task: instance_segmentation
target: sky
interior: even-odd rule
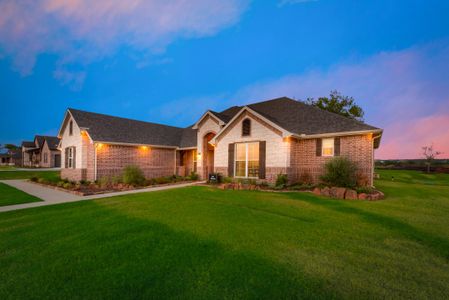
[[[377,159],[421,158],[421,146],[433,144],[436,149],[443,152],[442,158],[449,158],[449,1],[425,1],[263,0],[254,1],[246,0],[108,0],[0,0],[0,144],[32,140],[35,134],[56,135],[67,107],[153,122],[185,127],[192,124],[208,109],[219,111],[233,105],[242,105],[283,96],[300,100],[328,95],[332,89],[353,97],[364,110],[366,123],[384,129],[381,145],[375,154]]]

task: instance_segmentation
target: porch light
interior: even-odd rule
[[[149,149],[149,147],[147,146],[140,146],[140,149],[145,151]]]
[[[201,155],[200,151],[197,155],[197,158],[200,159],[201,159]]]
[[[101,143],[97,143],[96,146],[97,149],[101,149],[103,146],[103,144]]]

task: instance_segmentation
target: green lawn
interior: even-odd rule
[[[42,200],[33,196],[23,192],[5,184],[1,183],[0,184],[0,207],[8,205],[21,204],[25,203],[42,201]]]
[[[0,180],[17,179],[28,179],[32,177],[42,177],[51,180],[57,180],[59,177],[60,172],[58,171],[41,171],[37,170],[35,171],[0,171]]]
[[[0,299],[55,298],[113,298],[118,299],[141,298],[257,298],[274,299],[297,298],[383,298],[446,299],[449,294],[449,184],[409,183],[391,179],[388,172],[381,171],[382,179],[375,184],[387,194],[387,200],[375,202],[332,200],[318,197],[307,193],[273,193],[249,191],[224,191],[201,186],[159,192],[145,193],[37,208],[0,214]],[[421,174],[407,172],[414,181],[421,181]]]

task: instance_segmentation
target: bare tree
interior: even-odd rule
[[[422,147],[423,153],[424,158],[425,156],[427,168],[427,173],[431,173],[430,172],[431,165],[436,156],[437,156],[443,153],[435,150],[434,151],[433,144],[429,145],[431,146],[426,146]]]

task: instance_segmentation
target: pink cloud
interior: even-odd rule
[[[159,0],[97,0],[93,1],[85,0],[5,0],[0,3],[0,47],[4,49],[4,54],[13,58],[13,67],[23,75],[31,74],[38,55],[44,53],[56,54],[60,59],[59,68],[71,63],[86,64],[112,54],[121,46],[130,46],[136,50],[151,53],[159,53],[174,40],[180,38],[194,38],[212,35],[224,28],[237,22],[247,5],[248,0],[231,0],[227,1],[215,0],[175,0],[171,1]]]
[[[326,70],[314,70],[301,74],[293,74],[277,79],[270,79],[244,87],[234,95],[228,97],[235,100],[227,104],[247,103],[282,96],[288,96],[298,99],[328,95],[330,90],[336,89],[344,94],[353,96],[366,112],[365,118],[366,122],[385,130],[380,150],[376,152],[376,157],[384,159],[393,158],[416,158],[420,156],[421,146],[432,143],[449,157],[449,135],[445,132],[449,127],[449,53],[449,43],[445,41],[411,48],[400,51],[386,52],[362,59],[354,59],[337,64]]]

